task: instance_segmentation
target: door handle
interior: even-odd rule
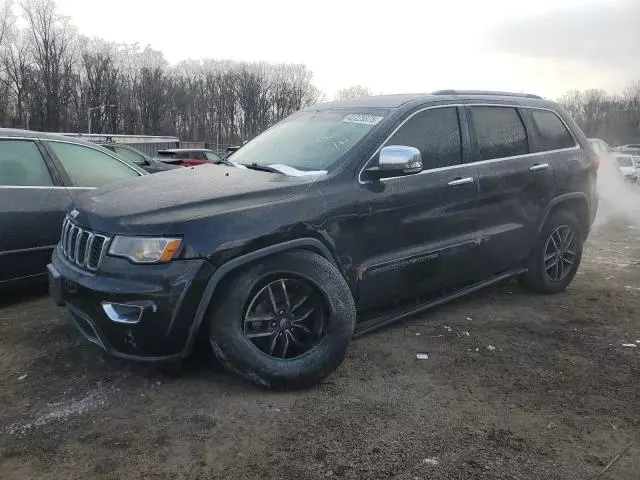
[[[449,182],[448,183],[449,186],[456,186],[473,183],[474,181],[473,177],[468,177],[464,178],[458,178],[453,180]]]
[[[529,170],[533,172],[543,170],[545,170],[549,168],[549,164],[548,163],[545,163],[541,164],[536,164],[530,167]]]

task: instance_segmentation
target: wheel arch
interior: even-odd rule
[[[549,205],[542,219],[537,228],[537,234],[539,234],[547,221],[557,210],[565,209],[573,213],[577,216],[583,231],[585,240],[589,232],[591,222],[590,221],[589,205],[587,195],[581,192],[574,192],[576,193],[565,194],[555,198]]]
[[[331,262],[337,270],[341,271],[335,257],[326,245],[316,238],[305,237],[274,244],[236,257],[224,263],[213,273],[206,286],[197,308],[194,320],[191,326],[187,340],[181,356],[185,358],[189,355],[193,348],[209,306],[218,288],[223,279],[239,268],[279,253],[297,250],[306,250],[319,255]]]

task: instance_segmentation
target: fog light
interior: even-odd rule
[[[102,307],[106,315],[113,321],[119,323],[133,324],[139,321],[143,312],[143,307],[136,305],[122,304],[106,302],[102,302]]]

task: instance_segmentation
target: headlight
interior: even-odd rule
[[[136,237],[116,236],[113,240],[109,249],[109,254],[113,256],[119,256],[127,258],[133,262],[138,263],[158,263],[167,262],[173,259],[177,252],[181,244],[181,239],[173,238],[158,238]]]

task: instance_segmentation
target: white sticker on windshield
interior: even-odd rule
[[[361,114],[348,114],[342,121],[345,123],[353,123],[369,125],[376,125],[384,118],[381,116],[377,116]]]

